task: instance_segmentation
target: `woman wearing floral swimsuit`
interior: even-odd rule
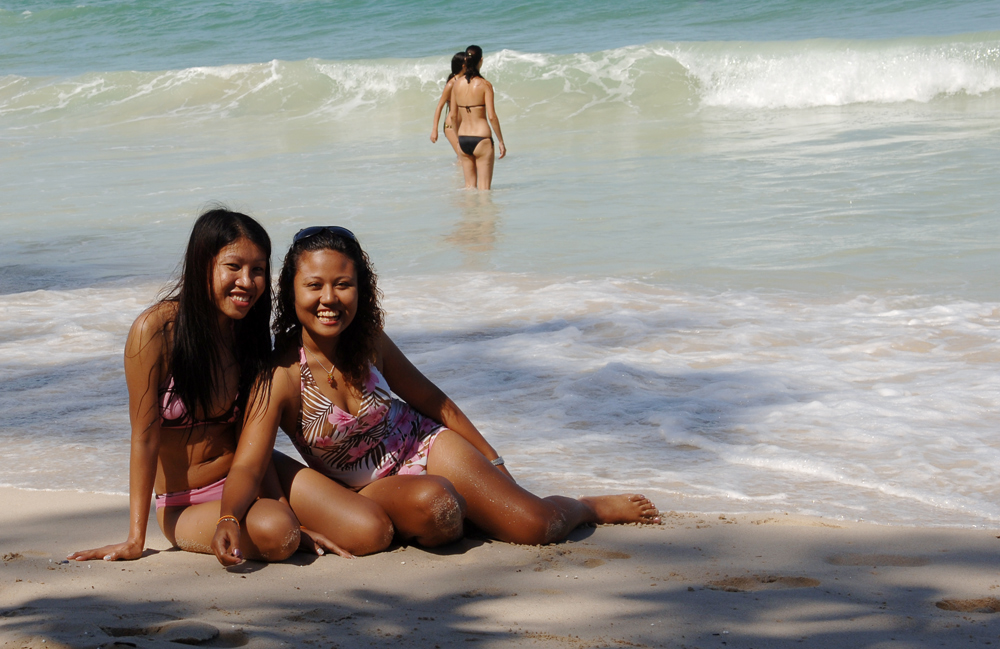
[[[375,272],[354,235],[342,227],[309,227],[296,235],[280,274],[274,327],[277,359],[269,394],[256,393],[240,442],[223,498],[221,513],[241,518],[251,502],[266,468],[278,426],[287,432],[308,463],[308,468],[275,452],[275,463],[294,512],[319,545],[356,554],[384,549],[395,534],[425,545],[436,545],[460,538],[464,518],[499,540],[523,544],[543,544],[561,540],[574,528],[585,523],[660,523],[656,507],[643,496],[634,494],[574,499],[562,496],[540,498],[518,486],[506,469],[502,458],[452,400],[417,370],[384,332]],[[229,529],[220,527],[212,544],[221,562],[230,563],[238,542]]]

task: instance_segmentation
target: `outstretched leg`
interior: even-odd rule
[[[575,499],[563,496],[540,498],[522,488],[492,465],[485,457],[462,437],[450,430],[443,430],[435,441],[428,456],[428,472],[448,479],[467,502],[467,518],[490,535],[502,541],[530,545],[546,544],[563,539],[580,524],[640,523],[651,524],[660,523],[659,513],[651,501],[640,495],[632,494]]]
[[[384,550],[392,542],[394,531],[393,524],[384,510],[372,500],[350,490],[314,470],[275,450],[272,457],[283,489],[295,514],[302,526],[323,535],[339,547],[356,556],[360,556]]]
[[[361,490],[360,494],[373,500],[384,509],[393,523],[398,538],[404,541],[413,541],[425,547],[434,547],[458,540],[464,535],[465,501],[446,478],[429,475],[396,475],[379,479]]]

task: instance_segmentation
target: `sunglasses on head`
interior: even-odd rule
[[[349,230],[340,226],[312,226],[300,230],[294,236],[292,241],[293,245],[303,240],[321,233],[325,231],[335,235],[342,236],[349,239],[355,243],[360,245],[356,236]]]

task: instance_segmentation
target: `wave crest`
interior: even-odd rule
[[[557,124],[568,121],[653,119],[687,115],[698,106],[760,110],[838,106],[859,103],[929,102],[944,95],[979,95],[1000,89],[1000,32],[938,39],[925,38],[888,41],[850,41],[655,43],[590,53],[547,54],[501,51],[485,59],[484,73],[496,86],[498,109],[507,121],[530,117],[534,123]],[[64,79],[0,76],[0,114],[9,124],[22,125],[66,120],[83,126],[118,124],[154,118],[221,119],[248,117],[299,119],[330,123],[365,114],[395,125],[424,123],[443,87],[448,62],[444,57],[417,59],[330,61],[310,59],[150,72],[95,72]]]
[[[928,102],[940,96],[959,94],[980,95],[1000,88],[1000,42],[996,33],[966,40],[914,39],[891,41],[811,41],[767,44],[741,43],[721,47],[717,44],[679,46],[666,51],[678,61],[699,84],[702,105],[738,108],[802,108],[867,103]]]

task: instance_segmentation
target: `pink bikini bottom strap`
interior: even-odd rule
[[[226,477],[220,480],[204,487],[158,495],[155,499],[157,510],[167,507],[182,506],[188,506],[221,500]]]

